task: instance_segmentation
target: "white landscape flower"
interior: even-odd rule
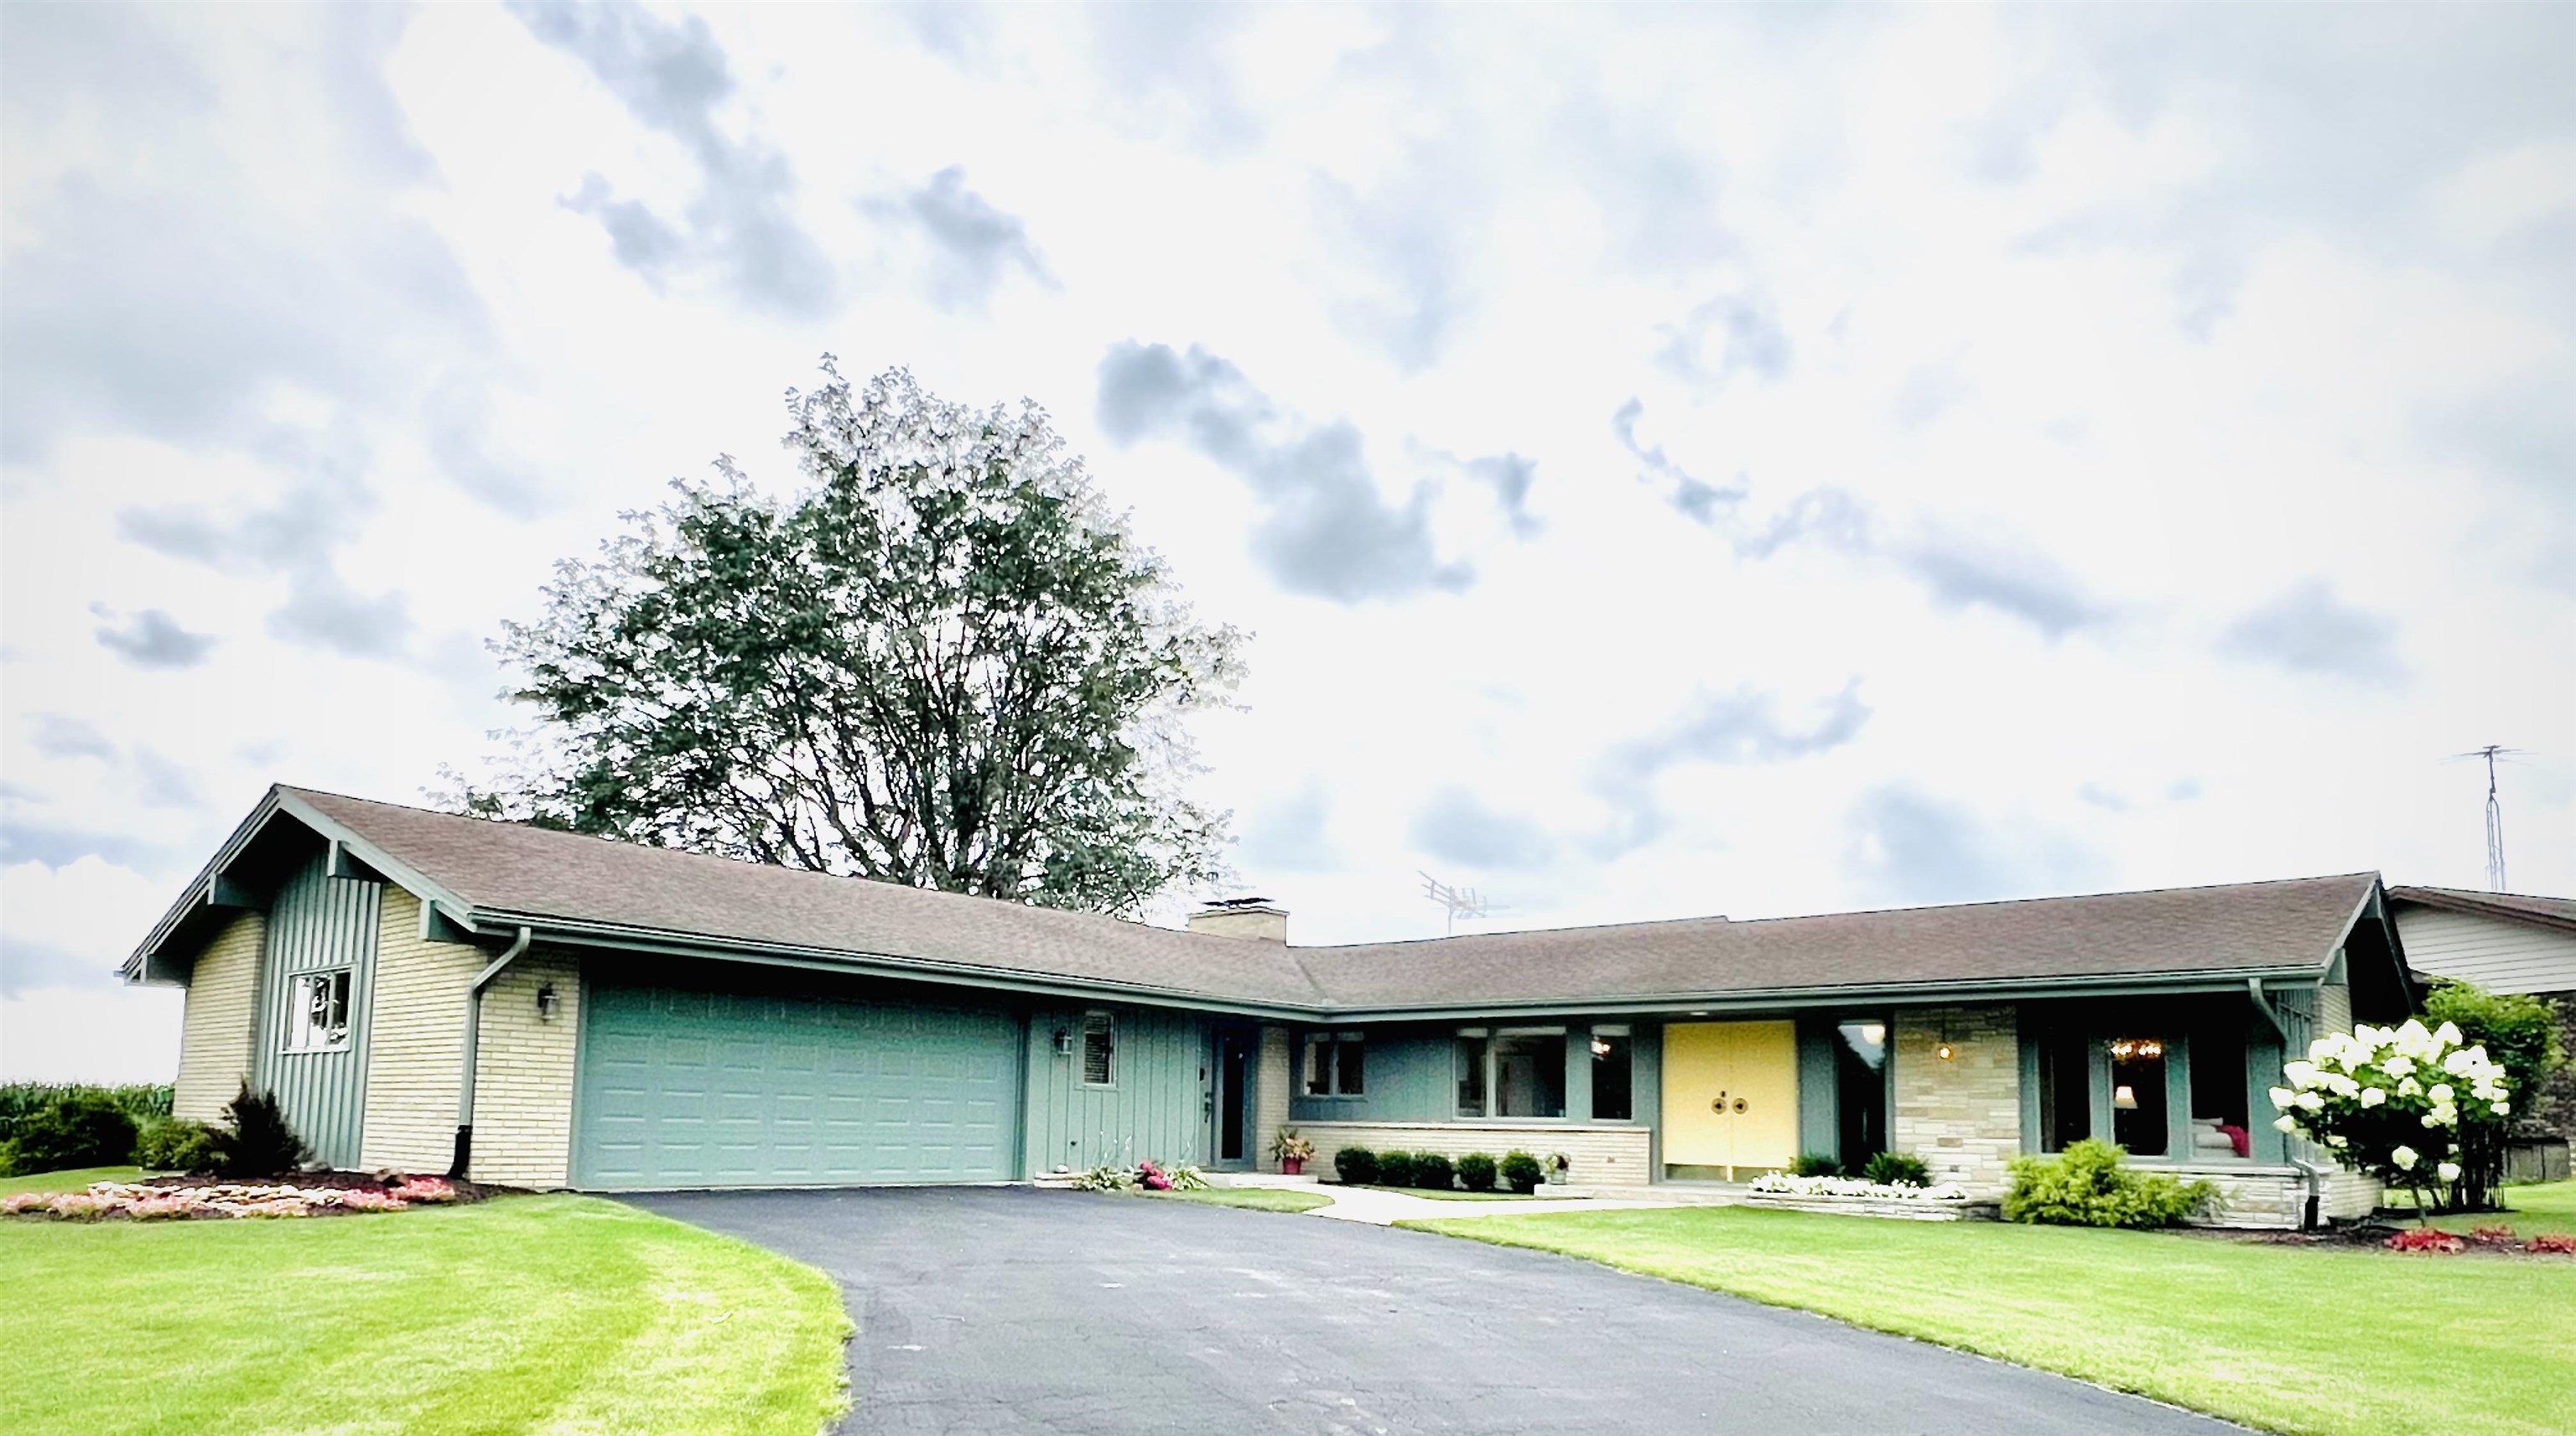
[[[2398,1095],[2404,1097],[2412,1097],[2422,1095],[2423,1087],[2411,1077],[2402,1077],[2396,1090]]]
[[[2366,1087],[2360,1091],[2358,1101],[2363,1108],[2374,1108],[2384,1103],[2388,1094],[2382,1089],[2375,1087]]]
[[[2348,1139],[2340,1134],[2329,1134],[2325,1139],[2326,1145],[2335,1149],[2342,1149],[2348,1147]]]
[[[2301,1087],[2315,1085],[2319,1075],[2318,1068],[2314,1063],[2306,1061],[2291,1061],[2283,1067],[2284,1075],[2292,1082]]]
[[[2410,1146],[2398,1145],[2391,1151],[2391,1160],[2399,1169],[2410,1171],[2415,1167],[2419,1159],[2419,1154]]]
[[[2447,1183],[2456,1181],[2460,1175],[2461,1169],[2458,1164],[2446,1161],[2438,1164],[2436,1171],[2441,1181]]]
[[[2401,1053],[2386,1059],[2381,1065],[2384,1071],[2393,1076],[2405,1077],[2414,1071],[2417,1064],[2410,1058]]]
[[[2299,1125],[2293,1116],[2285,1114],[2276,1119],[2272,1125],[2278,1130],[2285,1133],[2295,1133],[2299,1131]]]
[[[2493,1114],[2500,1116],[2508,1115],[2510,1110],[2509,1103],[2505,1100],[2496,1100],[2490,1104]]]
[[[2456,1024],[2446,1020],[2432,1033],[2436,1040],[2447,1046],[2458,1046],[2463,1040],[2463,1034]]]
[[[2314,1111],[2321,1109],[2324,1105],[2324,1099],[2317,1093],[2312,1091],[2299,1093],[2296,1099],[2296,1105],[2303,1110]]]
[[[2269,1088],[2269,1097],[2276,1109],[2285,1109],[2293,1105],[2297,1097],[2290,1089],[2281,1087]]]
[[[2454,1097],[2454,1090],[2449,1083],[2438,1083],[2427,1089],[2426,1095],[2437,1103],[2450,1103]]]

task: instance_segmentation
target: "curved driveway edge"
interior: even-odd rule
[[[1284,1432],[1355,1433],[1596,1431],[1686,1433],[2219,1433],[2239,1427],[2032,1370],[1555,1255],[1366,1225],[1132,1197],[994,1187],[660,1194],[629,1198],[649,1210],[748,1239],[820,1268],[840,1283],[858,1327],[848,1352],[854,1405],[843,1432]]]

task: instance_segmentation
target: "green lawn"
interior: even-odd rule
[[[18,1177],[0,1177],[0,1197],[29,1192],[59,1194],[84,1192],[91,1183],[103,1181],[134,1181],[143,1175],[140,1167],[118,1166],[67,1170]]]
[[[1151,1192],[1143,1194],[1157,1199],[1184,1201],[1202,1204],[1282,1212],[1300,1212],[1312,1210],[1329,1204],[1330,1198],[1310,1189],[1253,1187],[1217,1187],[1202,1191],[1183,1192],[1179,1191]]]
[[[1739,1208],[1685,1208],[1413,1221],[1401,1225],[1467,1238],[1551,1250],[2047,1369],[2281,1431],[2381,1436],[2385,1433],[2564,1433],[2576,1383],[2576,1258],[2404,1255],[2369,1249],[2286,1246],[2173,1233],[2137,1233],[1970,1222],[1931,1223]]]
[[[2525,1238],[2544,1233],[2576,1233],[2576,1180],[2542,1185],[2509,1186],[2502,1191],[2507,1212],[2437,1217],[2434,1224],[2445,1229],[2465,1233],[2477,1227],[2509,1226]]]
[[[608,1201],[571,1196],[531,1196],[389,1214],[306,1219],[87,1224],[0,1220],[0,1290],[7,1293],[9,1340],[0,1343],[0,1406],[12,1436],[101,1436],[179,1431],[385,1433],[576,1431],[587,1433],[725,1432],[812,1436],[846,1404],[842,1344],[850,1328],[837,1289],[821,1274],[750,1245]]]
[[[1537,1199],[1538,1193],[1524,1194],[1506,1191],[1471,1192],[1457,1189],[1443,1190],[1407,1187],[1397,1187],[1378,1184],[1363,1184],[1365,1189],[1383,1191],[1435,1200],[1462,1201],[1517,1201]]]

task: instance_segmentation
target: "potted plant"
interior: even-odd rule
[[[1280,1162],[1282,1172],[1287,1175],[1302,1175],[1303,1163],[1315,1156],[1314,1143],[1291,1128],[1282,1128],[1271,1145],[1272,1155]]]

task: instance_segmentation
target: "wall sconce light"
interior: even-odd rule
[[[1590,1044],[1592,1052],[1596,1057],[1608,1056],[1612,1049],[1612,1043],[1600,1037],[1593,1037]]]
[[[2116,1110],[2136,1110],[2139,1105],[2132,1086],[2126,1085],[2117,1085],[2114,1092],[2113,1103]]]
[[[535,995],[535,1001],[540,1020],[549,1022],[553,1020],[558,1006],[558,996],[552,983],[541,984]]]
[[[1946,1062],[1955,1060],[1957,1050],[1948,1034],[1945,1020],[1941,1023],[1940,1034],[1934,1052],[1935,1057],[1939,1060]]]
[[[1053,1050],[1059,1056],[1070,1056],[1073,1051],[1073,1036],[1068,1028],[1057,1028],[1053,1035]]]

